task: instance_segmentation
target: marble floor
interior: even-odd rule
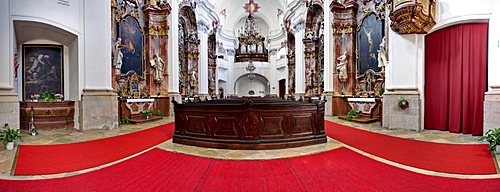
[[[49,130],[39,131],[40,135],[32,136],[26,132],[22,132],[22,140],[16,143],[16,148],[8,152],[4,147],[0,147],[0,179],[25,180],[34,179],[57,178],[71,176],[95,170],[118,163],[126,159],[121,160],[93,168],[79,171],[58,174],[29,176],[14,176],[10,175],[12,166],[18,145],[48,145],[69,143],[93,140],[125,134],[145,129],[172,122],[175,120],[171,117],[166,117],[161,120],[138,125],[122,125],[120,129],[108,130],[101,130],[80,132],[74,129],[70,130]],[[432,175],[459,178],[500,178],[500,174],[484,175],[464,175],[443,173],[419,169],[407,166],[393,162],[374,156],[353,148],[328,137],[327,143],[294,148],[270,150],[235,150],[204,148],[172,143],[172,139],[155,146],[168,151],[191,155],[211,158],[226,159],[269,159],[295,157],[334,149],[341,147],[347,147],[359,153],[385,163],[408,170],[428,175]],[[324,118],[330,121],[365,130],[408,139],[441,143],[470,144],[477,144],[479,136],[474,136],[463,134],[450,133],[446,131],[425,130],[420,132],[416,132],[399,130],[389,130],[381,127],[378,123],[362,124],[344,121],[332,116],[328,116]],[[496,155],[497,165],[500,160],[500,155]]]

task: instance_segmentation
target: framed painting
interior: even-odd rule
[[[30,95],[39,94],[46,91],[52,91],[55,93],[63,94],[63,45],[46,45],[30,44],[28,45],[23,45],[23,98],[26,102],[31,99]]]
[[[384,33],[383,21],[376,18],[375,14],[371,14],[364,19],[362,23],[362,26],[358,33],[357,37],[358,47],[358,75],[363,75],[369,68],[377,72],[381,70],[378,66],[378,54],[379,46],[382,40]]]
[[[119,43],[124,46],[121,48],[122,54],[123,52],[122,65],[119,73],[128,75],[134,72],[140,76],[138,77],[143,77],[143,37],[141,29],[138,22],[134,17],[130,16],[126,16],[123,22],[119,26],[119,36],[123,42]]]

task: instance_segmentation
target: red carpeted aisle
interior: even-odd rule
[[[379,157],[395,162],[422,169],[440,172],[463,174],[497,174],[494,161],[490,151],[487,151],[488,144],[448,144],[436,143],[412,140],[385,135],[362,130],[350,127],[327,121],[325,121],[325,129],[327,136],[360,150]]]
[[[0,191],[7,191],[500,191],[500,179],[462,179],[431,176],[415,173],[385,164],[359,154],[346,148],[341,148],[307,156],[285,159],[258,161],[242,161],[220,160],[196,157],[164,151],[160,149],[153,149],[138,156],[114,165],[95,171],[79,175],[56,179],[38,180],[0,180]]]
[[[14,171],[14,175],[34,175],[51,174],[76,171],[94,167],[125,158],[155,146],[171,138],[174,130],[174,122],[164,125],[136,132],[118,136],[90,141],[76,143],[55,145],[21,145],[18,151],[17,162]]]

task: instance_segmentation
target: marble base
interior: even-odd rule
[[[484,114],[483,133],[484,133],[489,130],[492,129],[500,127],[500,91],[490,91],[485,94],[484,109]]]
[[[82,100],[80,103],[79,112],[79,120],[80,124],[79,129],[80,131],[91,130],[107,130],[119,128],[118,105],[117,95],[111,90],[94,90],[84,89],[82,96]]]
[[[20,127],[19,104],[18,97],[17,93],[12,93],[14,92],[8,91],[0,90],[0,127],[3,127],[5,123],[9,123],[9,128],[14,129],[19,129]]]
[[[182,96],[177,92],[169,92],[168,96],[169,96],[171,100],[170,101],[170,102],[174,100],[178,102],[182,102]],[[175,105],[171,104],[169,106],[170,117],[175,117],[174,106]]]
[[[382,126],[389,129],[396,129],[410,131],[420,131],[424,128],[421,124],[421,102],[419,98],[419,94],[415,91],[409,90],[403,91],[389,91],[384,94],[383,111],[383,120]],[[405,109],[401,109],[398,105],[399,101],[404,98],[409,102],[409,107]]]

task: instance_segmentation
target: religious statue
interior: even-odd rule
[[[157,81],[161,81],[163,78],[163,72],[164,64],[165,64],[161,57],[157,52],[154,59],[150,60],[150,64],[155,70],[154,75],[154,79]]]
[[[190,81],[191,87],[195,87],[197,84],[197,79],[196,70],[195,72],[194,68],[190,74]]]
[[[336,70],[339,71],[339,78],[342,82],[343,79],[344,81],[347,80],[347,67],[346,69],[347,61],[347,54],[346,56],[347,51],[346,50],[343,54],[336,59],[340,62],[337,65]]]
[[[312,82],[313,78],[313,74],[312,70],[307,70],[306,75],[306,82],[307,86],[312,86],[313,84],[312,85],[313,80]]]
[[[384,71],[385,64],[389,63],[388,62],[387,54],[385,46],[386,37],[384,36],[379,46],[378,55],[378,67],[383,69],[381,70]]]
[[[123,54],[121,50],[121,49],[125,46],[121,44],[122,39],[120,38],[118,38],[115,43],[115,52],[113,65],[115,68],[115,72],[116,74],[120,74],[121,72],[121,68],[122,64]]]
[[[311,39],[315,37],[315,31],[312,29],[308,28],[305,33],[305,38],[307,39]]]

